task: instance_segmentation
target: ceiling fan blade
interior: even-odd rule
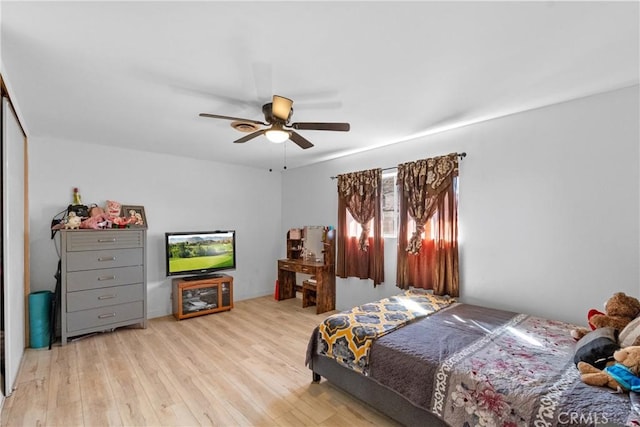
[[[206,113],[200,113],[199,116],[204,117],[222,119],[234,121],[238,121],[251,123],[263,125],[267,126],[267,123],[250,119],[240,118],[228,116],[219,115]]]
[[[263,134],[266,130],[267,129],[262,129],[257,131],[243,137],[239,139],[234,141],[234,143],[243,143],[248,141]]]
[[[305,138],[296,132],[292,131],[290,131],[290,139],[299,146],[304,149],[307,149],[313,147],[313,144]]]
[[[339,131],[350,131],[350,123],[327,123],[305,122],[301,122],[299,123],[294,123],[289,126],[295,129],[306,130],[316,130]]]
[[[274,95],[272,103],[272,112],[273,116],[281,120],[286,122],[289,118],[291,111],[293,102],[292,100],[278,95]]]

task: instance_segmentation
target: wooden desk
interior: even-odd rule
[[[300,287],[296,285],[296,273],[300,273],[309,274],[315,276],[316,282],[316,312],[319,314],[328,311],[335,310],[336,285],[334,264],[327,264],[320,262],[307,261],[302,259],[280,259],[278,262],[278,299],[282,300],[296,297],[296,290]]]

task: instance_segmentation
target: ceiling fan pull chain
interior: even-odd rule
[[[287,169],[286,162],[286,146],[287,146],[286,142],[283,144],[282,144],[284,148],[284,168],[282,169],[286,170]]]

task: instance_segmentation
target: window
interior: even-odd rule
[[[382,174],[382,229],[384,238],[396,238],[398,234],[399,208],[400,203],[397,186],[397,173],[393,171]],[[348,235],[351,237],[357,237],[360,235],[362,228],[358,222],[354,220],[350,213],[347,210]],[[430,239],[434,239],[435,229],[438,220],[437,213],[430,219]],[[415,227],[415,221],[408,217],[408,222],[407,237],[410,237]],[[458,191],[458,177],[453,178],[454,191],[457,199]],[[370,236],[374,236],[373,219],[370,224]],[[423,239],[425,237],[423,232]]]
[[[352,216],[348,210],[347,210],[346,214],[348,230],[348,237],[359,237],[362,231],[362,227]],[[370,228],[369,236],[374,236],[374,231],[372,226],[373,224],[373,219],[369,222]]]
[[[396,238],[398,230],[398,221],[399,201],[397,187],[397,175],[395,171],[391,171],[382,175],[382,230],[383,238]],[[355,220],[347,210],[347,216],[348,232],[350,237],[359,237],[362,229],[360,224]],[[373,224],[371,221],[369,236],[375,236]]]
[[[382,222],[383,237],[390,238],[394,238],[397,236],[398,226],[398,219],[399,201],[397,187],[397,173],[394,171],[382,175]]]

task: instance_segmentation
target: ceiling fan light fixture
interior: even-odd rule
[[[265,132],[265,136],[266,136],[268,140],[274,143],[282,143],[286,141],[290,136],[289,132],[286,131],[281,129],[270,129]]]

